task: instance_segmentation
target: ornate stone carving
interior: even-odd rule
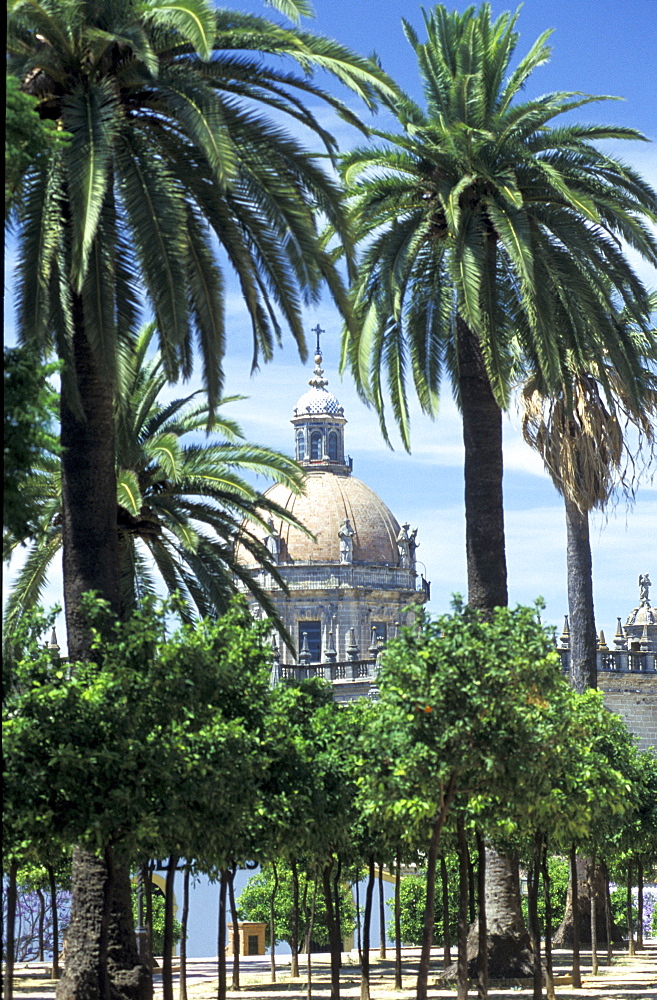
[[[651,582],[648,573],[639,575],[639,607],[650,607],[649,592],[651,586]]]

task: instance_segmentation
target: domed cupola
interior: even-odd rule
[[[345,459],[344,448],[344,426],[347,422],[342,407],[335,395],[326,388],[328,381],[324,376],[319,338],[322,331],[318,325],[313,331],[317,338],[314,373],[309,380],[310,388],[297,401],[291,422],[295,427],[295,458],[305,469],[324,470],[347,475],[351,472],[351,459]]]

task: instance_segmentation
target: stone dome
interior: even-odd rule
[[[339,529],[347,517],[355,533],[353,537],[353,563],[399,566],[399,553],[396,541],[401,527],[388,508],[372,489],[353,476],[335,474],[329,471],[308,472],[305,482],[305,494],[298,496],[281,484],[276,484],[267,491],[266,495],[291,513],[315,535],[316,541],[279,519],[274,518],[274,528],[281,540],[280,551],[280,564],[301,563],[340,563],[340,544]]]
[[[324,387],[318,386],[313,386],[299,398],[294,409],[294,416],[302,416],[326,413],[334,415],[342,414],[343,410],[336,397]]]

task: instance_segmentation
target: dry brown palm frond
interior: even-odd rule
[[[621,379],[612,371],[606,370],[604,379],[612,391],[603,394],[600,381],[591,373],[573,375],[572,384],[553,397],[544,396],[531,378],[526,384],[521,395],[523,437],[542,456],[545,467],[559,491],[583,512],[605,505],[615,489],[619,488],[629,496],[633,496],[638,479],[654,455],[656,442],[657,392],[651,389],[647,392],[641,409],[632,403]]]

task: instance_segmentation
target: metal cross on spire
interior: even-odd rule
[[[316,347],[316,354],[321,355],[320,339],[320,335],[325,332],[318,324],[315,328],[310,331],[316,335],[317,340]]]

